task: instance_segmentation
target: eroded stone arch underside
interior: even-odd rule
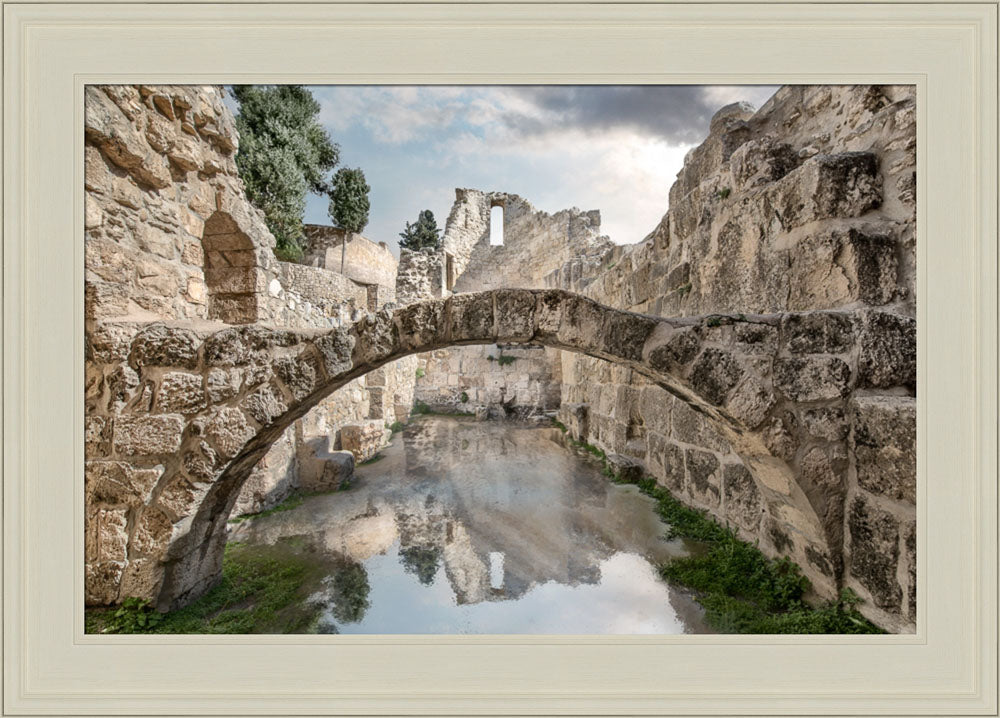
[[[863,310],[670,319],[619,311],[569,291],[504,289],[457,295],[368,314],[352,325],[329,330],[286,330],[257,325],[104,323],[96,329],[88,347],[89,371],[100,378],[87,405],[112,428],[100,437],[87,437],[87,594],[89,603],[110,603],[132,595],[153,600],[161,610],[185,605],[219,580],[227,519],[246,477],[285,429],[329,394],[355,378],[403,356],[449,346],[509,342],[538,343],[626,365],[673,394],[717,426],[743,463],[724,472],[722,489],[726,518],[749,539],[760,535],[766,525],[778,525],[791,544],[784,551],[801,565],[820,595],[832,596],[838,588],[842,566],[843,488],[772,454],[762,433],[770,415],[796,405],[846,412],[854,393],[879,366],[878,352],[915,356],[915,322],[893,313]]]

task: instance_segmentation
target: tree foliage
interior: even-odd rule
[[[334,175],[332,189],[330,194],[329,215],[336,224],[346,230],[356,233],[362,232],[369,220],[369,212],[370,208],[369,195],[371,188],[367,183],[363,171],[359,168],[342,168]]]
[[[424,210],[419,213],[417,221],[413,224],[406,222],[406,229],[400,233],[401,240],[398,245],[402,248],[417,251],[424,249],[438,249],[441,245],[440,231],[437,226],[433,213],[429,210]]]
[[[339,148],[318,121],[320,106],[308,89],[297,85],[264,86],[240,85],[231,89],[240,106],[236,121],[240,141],[236,162],[250,202],[264,212],[268,227],[277,240],[276,255],[291,259],[301,255],[302,225],[307,195],[310,191],[326,195],[332,191],[327,175],[339,162]]]

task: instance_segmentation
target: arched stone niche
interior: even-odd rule
[[[239,227],[231,215],[223,211],[217,211],[206,221],[203,237],[203,246],[205,258],[204,274],[209,297],[208,318],[219,320],[231,324],[248,324],[259,320],[260,294],[264,287],[264,276],[258,264],[257,251],[252,241]]]

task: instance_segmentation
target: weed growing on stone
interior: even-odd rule
[[[388,427],[393,434],[400,432],[404,429],[405,425],[400,421],[396,421],[389,425]]]
[[[644,493],[657,501],[657,513],[669,525],[668,538],[686,538],[706,544],[707,551],[701,555],[673,560],[660,567],[661,576],[666,580],[694,591],[696,599],[706,610],[706,621],[714,629],[724,633],[766,634],[789,633],[884,633],[856,610],[861,599],[848,588],[835,600],[813,608],[802,599],[810,588],[810,582],[801,572],[800,567],[788,558],[772,559],[764,555],[757,546],[741,540],[730,527],[721,525],[706,513],[684,505],[653,479],[647,477],[633,483]],[[613,475],[603,451],[585,442],[577,441],[567,436],[569,442],[588,451],[602,461],[604,473],[619,483],[628,483]],[[567,427],[555,421],[555,426],[565,432]]]
[[[359,463],[358,466],[364,466],[369,465],[381,460],[384,456],[382,453],[378,452],[366,460]]]
[[[239,523],[248,519],[262,517],[296,508],[304,502],[305,495],[301,493],[293,493],[283,501],[277,505],[269,509],[254,513],[244,514],[229,519],[228,523]]]
[[[726,199],[730,196],[731,192],[730,188],[726,187],[718,191],[717,196],[721,199]]]
[[[425,371],[422,367],[418,367],[415,372],[415,375],[417,379],[419,379],[425,376]]]
[[[467,393],[463,391],[460,395],[459,399],[460,399],[461,403],[466,403],[469,401],[469,397]]]
[[[292,633],[305,631],[317,618],[322,607],[305,601],[325,572],[321,565],[307,561],[280,543],[273,546],[251,546],[231,541],[225,548],[222,581],[189,606],[164,614],[155,611],[143,600],[131,598],[125,600],[120,608],[88,609],[86,617],[87,633],[157,633],[161,634],[220,633],[236,634],[257,633]]]
[[[682,297],[686,296],[692,289],[692,283],[688,282],[677,288],[678,294]]]
[[[431,409],[429,405],[419,400],[416,400],[411,410],[411,414],[418,415],[429,414],[431,413]]]

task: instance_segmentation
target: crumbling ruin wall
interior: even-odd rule
[[[864,598],[863,611],[887,629],[913,630],[915,618],[915,93],[912,87],[833,86],[781,88],[758,112],[745,105],[728,106],[715,115],[706,141],[690,152],[670,194],[670,209],[656,229],[640,244],[616,248],[598,274],[581,273],[569,263],[547,277],[548,285],[578,290],[606,304],[660,316],[725,315],[700,330],[707,333],[727,332],[738,345],[758,347],[754,374],[771,377],[772,386],[746,387],[750,372],[721,355],[704,364],[700,381],[707,391],[744,393],[749,427],[766,433],[772,452],[789,463],[817,506],[825,507],[825,529],[831,544],[843,545],[842,555],[831,561],[804,553],[809,568],[829,575]],[[766,513],[737,520],[749,502],[742,464],[712,425],[682,402],[624,369],[601,361],[563,353],[563,420],[588,442],[634,458],[679,496],[736,526],[771,556],[794,554],[796,521]],[[814,318],[798,326],[778,329],[793,338],[779,356],[776,332],[739,322],[746,313],[817,310]],[[857,359],[861,389],[846,402],[833,377]],[[853,321],[821,314],[832,308],[856,308]]]
[[[544,288],[547,277],[569,262],[591,275],[614,246],[600,231],[600,213],[596,210],[584,212],[574,208],[551,214],[538,210],[518,194],[459,188],[443,233],[441,250],[433,253],[405,253],[401,259],[399,276],[406,285],[408,294],[422,293],[422,298],[497,288]],[[436,410],[472,412],[478,408],[493,416],[528,415],[551,411],[559,407],[561,369],[558,351],[538,346],[500,347],[488,346],[446,348],[420,357],[421,376],[416,381],[415,398]],[[490,217],[493,207],[503,208],[503,245],[491,244]]]
[[[359,281],[327,269],[277,261],[273,253],[274,241],[261,214],[248,203],[234,163],[238,140],[233,117],[222,101],[223,89],[211,86],[119,86],[87,86],[85,97],[85,302],[88,344],[135,329],[139,323],[181,321],[324,328],[345,325],[395,299],[395,262],[388,250],[360,237],[348,244],[349,253],[359,264],[361,250],[380,259]],[[334,478],[320,476],[332,453],[340,448],[340,432],[343,426],[360,425],[381,428],[406,415],[412,400],[415,358],[406,358],[377,377],[361,377],[333,394],[310,414],[288,429],[256,467],[233,511],[239,515],[272,507],[299,486],[330,486]],[[219,368],[197,392],[190,410],[201,400],[237,393],[246,378],[235,368]],[[91,439],[112,433],[114,428],[88,415],[87,432]],[[105,390],[106,378],[88,373],[88,402]],[[116,378],[124,392],[138,377],[131,374]],[[311,227],[312,234],[329,235],[333,228]],[[89,526],[99,532],[97,516],[88,516]],[[148,401],[153,405],[163,401],[150,390]]]
[[[304,235],[302,264],[318,267],[336,272],[360,284],[395,287],[398,262],[384,241],[376,243],[359,234],[332,226],[308,224],[303,226]]]

